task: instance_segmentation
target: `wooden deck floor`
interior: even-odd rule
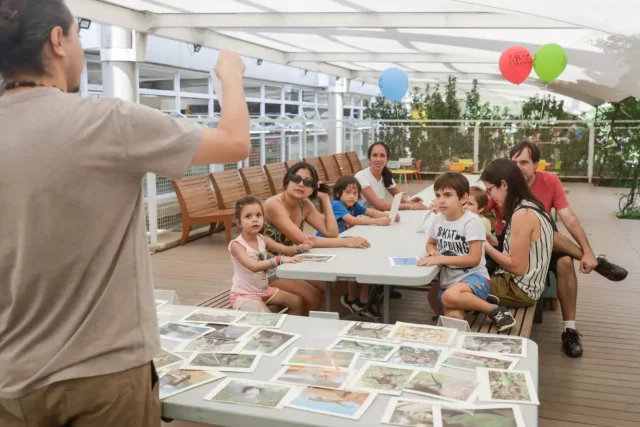
[[[560,309],[555,312],[545,311],[543,324],[534,326],[531,339],[539,344],[540,376],[540,427],[568,427],[591,426],[623,427],[640,425],[640,321],[640,222],[619,220],[613,215],[617,206],[616,190],[569,183],[564,186],[570,189],[569,200],[585,229],[596,254],[607,253],[610,259],[626,267],[630,272],[625,282],[613,283],[594,273],[590,275],[578,275],[579,283],[577,326],[583,337],[585,352],[581,359],[570,359],[564,355],[561,346],[562,319]],[[194,305],[210,296],[231,287],[232,270],[223,233],[191,242],[184,246],[157,253],[152,256],[153,271],[156,288],[176,290],[182,304]],[[426,294],[418,292],[403,291],[403,299],[391,301],[391,322],[400,321],[431,323],[432,314],[426,302]]]

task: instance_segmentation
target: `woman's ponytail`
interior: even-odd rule
[[[386,165],[382,171],[383,185],[384,183],[385,188],[390,188],[393,184],[393,175]]]

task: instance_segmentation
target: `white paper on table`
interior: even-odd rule
[[[376,397],[378,393],[372,392],[359,392],[351,391],[347,392],[346,397],[344,391],[323,389],[315,387],[305,387],[293,398],[288,401],[284,406],[295,409],[355,420],[359,420],[364,413]],[[367,396],[362,404],[352,401],[364,396]]]
[[[432,415],[434,423],[432,424],[435,426],[440,426],[442,425],[435,422],[435,407],[443,402],[436,402],[425,400],[418,400],[406,398],[400,398],[392,397],[390,400],[381,420],[382,424],[401,425],[400,423],[390,422],[393,416],[399,403],[407,405],[415,405],[411,408],[411,412],[414,414],[418,413],[424,415],[425,419],[429,419],[427,413]]]
[[[460,404],[459,403],[445,403],[435,405],[433,413],[434,417],[434,426],[439,426],[443,425],[443,412],[452,411],[457,411],[469,413],[473,418],[479,411],[481,415],[487,411],[499,409],[504,409],[511,410],[513,414],[513,419],[515,422],[515,427],[526,427],[525,421],[519,405],[502,404],[488,405]],[[475,421],[471,417],[470,422]]]
[[[399,210],[402,197],[404,193],[400,192],[395,195],[393,200],[392,203],[389,215],[389,216],[393,222],[394,221],[397,215]]]
[[[480,385],[479,387],[478,400],[485,402],[497,402],[506,403],[527,404],[540,405],[538,397],[530,371],[521,371],[481,368],[476,368],[477,380]],[[510,396],[512,399],[507,398],[503,399],[492,396],[490,373],[496,373],[502,375],[506,375],[509,377],[509,381],[513,381],[514,377],[518,377],[524,380],[527,391],[528,397],[529,398],[517,399],[517,396]]]

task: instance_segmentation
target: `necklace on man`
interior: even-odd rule
[[[17,82],[10,82],[5,85],[4,89],[6,90],[10,90],[15,89],[21,87],[28,87],[32,88],[39,87],[51,87],[56,88],[62,91],[63,90],[54,85],[46,85],[41,83],[37,83],[33,81],[19,81]]]

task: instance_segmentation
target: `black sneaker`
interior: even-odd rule
[[[401,299],[402,297],[402,293],[392,288],[390,290],[390,298],[393,299]]]
[[[512,314],[506,307],[500,306],[488,314],[497,330],[501,332],[509,329],[516,325],[516,321]]]
[[[352,301],[348,299],[348,295],[342,295],[340,299],[342,305],[347,308],[352,312],[350,313],[354,313],[359,310],[356,309],[358,308],[353,308],[357,305],[355,304],[357,300],[353,301]]]
[[[597,257],[598,265],[594,270],[601,275],[606,278],[612,281],[621,281],[625,279],[628,274],[627,270],[617,265],[612,263],[607,260],[605,255],[600,255]]]
[[[574,358],[581,357],[583,353],[583,350],[581,340],[581,335],[576,329],[567,328],[562,334],[563,348],[565,353],[570,357]]]
[[[489,293],[486,299],[487,302],[494,305],[499,305],[500,301],[498,297],[494,295],[490,294]]]

